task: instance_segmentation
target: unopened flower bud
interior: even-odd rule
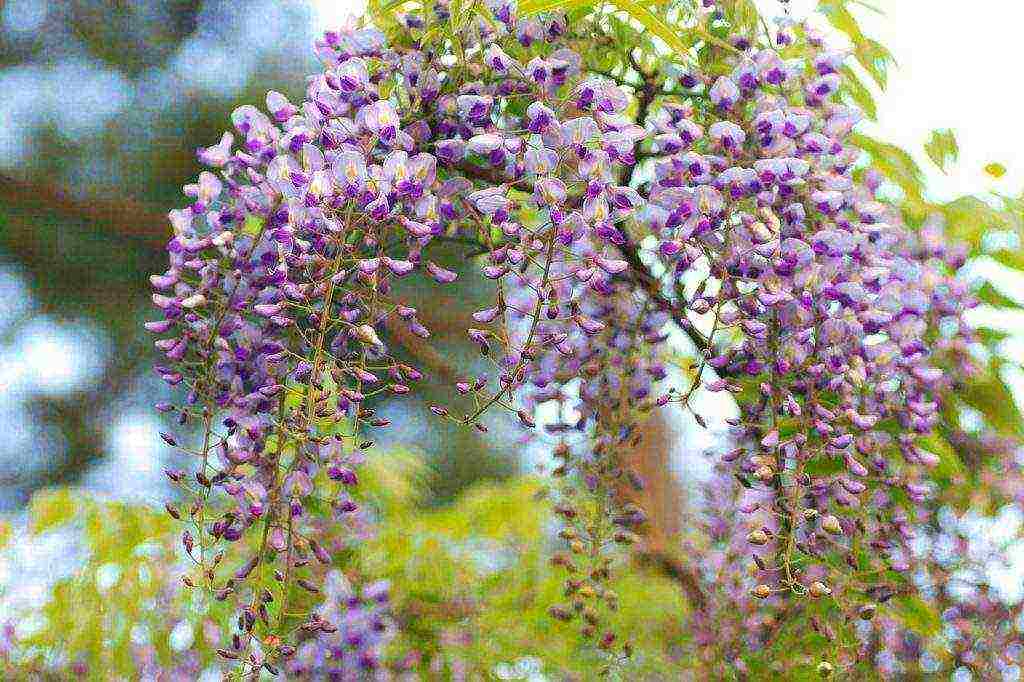
[[[355,327],[354,334],[358,340],[367,345],[378,347],[383,347],[383,344],[379,338],[375,329],[370,325],[365,324]]]
[[[832,594],[832,590],[825,584],[819,581],[813,581],[809,587],[809,592],[812,597],[816,598],[820,598],[828,596]]]
[[[757,545],[765,545],[768,541],[768,536],[762,529],[757,529],[747,535],[747,541],[752,544]]]
[[[839,520],[836,516],[830,514],[823,517],[821,523],[822,528],[827,532],[834,535],[842,535],[843,530]]]

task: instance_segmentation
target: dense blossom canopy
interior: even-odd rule
[[[263,109],[242,105],[232,115],[233,130],[198,156],[210,168],[184,189],[190,205],[171,212],[170,269],[152,278],[160,318],[147,324],[167,358],[157,372],[186,396],[182,406],[160,405],[202,430],[197,446],[164,439],[194,456],[194,471],[167,471],[189,494],[185,508],[168,507],[172,516],[188,520],[181,539],[194,564],[184,582],[236,607],[237,623],[222,635],[219,656],[246,671],[286,669],[292,675],[346,680],[378,668],[390,628],[384,588],[350,588],[336,572],[323,584],[315,564],[331,565],[373,523],[354,495],[365,453],[388,423],[371,405],[382,397],[408,394],[431,368],[403,362],[402,339],[431,336],[395,283],[409,277],[440,288],[457,278],[433,253],[440,244],[459,244],[494,290],[465,333],[484,359],[451,385],[451,402],[429,406],[435,417],[485,431],[488,411],[510,410],[525,434],[550,445],[559,463],[552,493],[565,547],[553,559],[565,572],[565,592],[549,613],[579,626],[612,671],[631,664],[630,636],[605,624],[620,600],[608,585],[627,547],[643,541],[645,514],[623,490],[644,484],[620,457],[651,411],[673,404],[689,410],[697,388],[734,393],[741,415],[729,421],[730,444],[714,457],[701,540],[692,540],[695,653],[721,675],[752,674],[745,656],[769,645],[788,619],[827,644],[814,666],[823,675],[867,662],[881,675],[895,675],[929,657],[925,636],[882,609],[919,591],[944,608],[942,637],[960,662],[986,679],[1006,671],[1021,650],[1015,612],[987,592],[951,589],[949,575],[962,576],[966,557],[934,548],[965,540],[939,518],[935,479],[950,476],[947,455],[931,439],[959,377],[981,371],[964,314],[975,302],[958,274],[967,252],[947,239],[939,221],[909,228],[850,136],[862,113],[840,96],[847,58],[804,25],[781,22],[777,30],[707,42],[715,64],[682,56],[659,72],[638,63],[625,76],[604,71],[579,49],[603,27],[599,18],[574,26],[560,13],[519,18],[514,3],[490,0],[485,11],[453,16],[455,3],[437,2],[384,28],[351,27],[327,33],[315,48],[324,70],[310,77],[301,103],[270,91]],[[686,336],[698,350],[698,361],[685,376],[665,363]],[[957,432],[965,447],[1008,456],[1013,444]],[[700,22],[723,19],[714,2],[689,9]],[[806,663],[797,657],[772,662],[779,671]],[[281,626],[301,608],[298,628]],[[272,575],[284,590],[268,591]]]

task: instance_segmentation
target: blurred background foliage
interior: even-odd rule
[[[0,6],[0,324],[0,508],[9,513],[0,533],[6,548],[2,617],[22,606],[37,607],[31,639],[42,667],[57,641],[80,657],[85,669],[133,678],[138,663],[131,653],[138,641],[159,641],[155,655],[169,663],[182,648],[210,658],[214,646],[202,639],[203,620],[217,617],[216,604],[178,603],[163,590],[181,559],[160,506],[165,496],[161,472],[168,456],[158,445],[159,420],[149,408],[165,389],[149,372],[154,353],[141,327],[149,302],[148,274],[163,270],[167,210],[180,202],[180,186],[198,173],[194,149],[217,141],[235,105],[261,101],[269,88],[300,100],[305,75],[312,70],[312,8],[299,0],[61,0],[8,0]],[[486,442],[472,431],[428,425],[420,410],[380,405],[400,428],[365,472],[365,493],[388,523],[351,555],[353,571],[392,580],[399,640],[393,655],[415,651],[434,663],[463,665],[521,679],[554,665],[577,672],[593,668],[573,632],[544,615],[560,582],[545,561],[552,524],[541,483],[528,474],[537,457],[511,439],[512,430],[497,417]],[[946,421],[977,432],[988,425],[1007,437],[1024,438],[1016,386],[1022,376],[1019,341],[1024,273],[1024,196],[987,195],[936,202],[927,193],[926,174],[907,151],[862,133],[858,139],[914,227],[938,218],[969,249],[969,272],[983,305],[975,314],[990,372],[963,384]],[[663,566],[625,573],[617,586],[624,607],[617,617],[647,656],[640,664],[664,671],[688,635],[679,629],[685,603],[679,577]],[[689,513],[678,461],[709,443],[678,415],[668,424],[654,420],[637,458],[646,478],[663,482],[647,492],[658,549],[676,540]],[[616,45],[640,45],[631,57],[652,64],[696,39],[724,42],[729,36],[712,28],[673,26],[660,4],[621,1],[609,27]],[[454,367],[471,368],[474,355],[457,334],[483,288],[453,251],[446,264],[468,275],[440,302],[433,292],[408,292],[435,333],[429,349],[410,347],[411,360],[434,351]],[[872,117],[893,60],[886,48],[865,35],[848,0],[820,0],[819,9],[834,31],[844,35],[857,59],[845,97]],[[961,510],[992,502],[969,494],[987,464],[972,461],[947,432],[931,443],[952,461],[940,500]],[[625,49],[603,49],[587,55],[589,68],[629,82],[634,74]],[[940,129],[929,139],[925,152],[940,171],[957,162],[958,148],[954,132]],[[760,32],[762,19],[752,1],[723,2],[733,27]],[[184,612],[181,630],[148,639],[146,627],[161,628],[160,608]],[[593,4],[526,0],[523,11],[557,7]],[[418,396],[425,403],[445,388],[443,375]],[[702,66],[714,72],[714,52],[706,49]],[[910,612],[925,629],[936,616]],[[1005,170],[995,162],[987,170],[995,178]],[[386,3],[371,3],[371,10],[384,13]]]

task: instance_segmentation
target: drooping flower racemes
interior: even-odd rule
[[[187,493],[185,505],[168,510],[186,523],[181,543],[196,565],[184,582],[236,605],[238,625],[220,655],[253,670],[277,666],[296,651],[285,636],[293,608],[318,598],[322,569],[363,520],[356,493],[360,462],[387,421],[374,410],[380,399],[407,395],[432,367],[407,365],[399,345],[431,336],[415,309],[397,293],[397,281],[415,277],[426,287],[450,285],[459,275],[438,262],[440,245],[462,244],[495,293],[464,331],[491,371],[454,380],[452,403],[429,408],[436,417],[484,430],[490,410],[508,410],[525,432],[549,443],[558,460],[556,501],[566,550],[554,558],[566,571],[565,601],[550,608],[615,658],[630,650],[605,623],[618,598],[607,587],[618,545],[631,545],[641,536],[646,515],[621,495],[623,483],[642,486],[618,455],[649,411],[675,402],[689,409],[696,389],[733,392],[742,410],[722,462],[750,494],[739,506],[747,552],[756,555],[756,576],[744,589],[751,601],[833,600],[839,613],[863,608],[843,562],[861,571],[910,569],[916,509],[930,496],[929,473],[940,461],[923,443],[940,419],[941,394],[951,383],[936,359],[957,358],[969,371],[971,331],[962,318],[972,301],[955,275],[963,254],[933,231],[913,232],[880,197],[880,177],[863,167],[850,135],[860,113],[839,101],[841,56],[810,41],[786,57],[794,36],[781,31],[771,45],[744,39],[725,58],[729,70],[713,77],[691,69],[675,91],[656,70],[637,72],[641,84],[625,85],[598,73],[570,48],[573,31],[559,15],[518,19],[513,4],[490,2],[494,21],[475,18],[439,44],[420,44],[432,25],[449,25],[445,2],[423,16],[406,15],[391,43],[373,27],[328,32],[315,48],[324,70],[309,79],[303,102],[269,92],[264,110],[242,105],[231,116],[234,130],[197,155],[210,168],[183,189],[190,205],[170,213],[169,269],[151,279],[160,318],[147,324],[166,359],[156,371],[185,395],[181,405],[160,407],[201,428],[195,446],[166,433],[165,440],[191,458],[190,466],[167,473]],[[687,334],[701,352],[694,377],[675,383],[665,361],[673,333]],[[331,634],[333,625],[309,609],[306,629]],[[478,46],[456,56],[456,43]]]

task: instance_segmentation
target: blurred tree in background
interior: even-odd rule
[[[181,185],[200,170],[194,149],[215,142],[236,103],[261,100],[269,88],[298,96],[314,61],[311,49],[314,16],[308,4],[297,0],[241,2],[227,0],[131,2],[12,0],[2,8],[3,29],[0,33],[0,82],[6,94],[0,113],[6,123],[0,139],[0,271],[11,294],[0,308],[12,311],[0,321],[0,341],[9,344],[10,365],[18,366],[17,348],[40,346],[41,360],[27,377],[24,369],[0,401],[0,419],[11,426],[0,435],[1,473],[5,489],[0,505],[22,505],[32,490],[47,484],[74,484],[113,450],[111,432],[123,414],[149,416],[149,406],[164,387],[151,375],[152,347],[140,324],[149,302],[147,276],[160,269],[167,232],[166,210],[179,199]],[[445,442],[444,449],[429,448],[437,473],[433,484],[439,500],[449,499],[460,486],[479,477],[508,475],[517,465],[506,450],[490,448],[464,429],[432,429],[429,437]],[[473,284],[470,279],[443,308],[453,315],[469,314]],[[74,377],[54,389],[43,375],[64,366]],[[429,431],[423,422],[411,424],[405,436],[412,439]],[[441,335],[442,348],[451,353],[455,338]],[[124,447],[146,448],[139,438]],[[66,358],[53,365],[47,354]]]

